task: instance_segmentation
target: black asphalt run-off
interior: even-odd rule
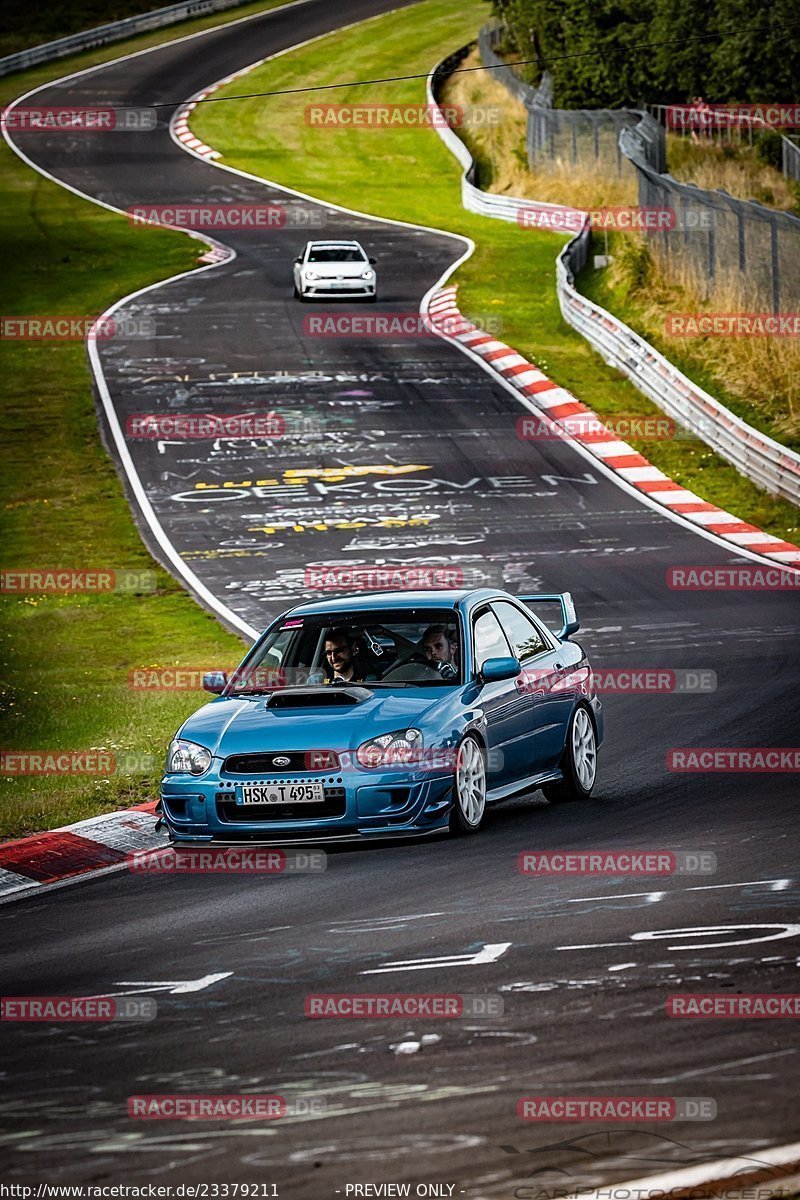
[[[103,367],[120,422],[132,414],[279,410],[308,424],[273,444],[128,442],[139,476],[168,537],[200,580],[241,618],[258,628],[306,591],[306,563],[443,561],[515,591],[571,589],[585,623],[581,639],[599,667],[705,668],[717,673],[715,693],[606,698],[607,738],[596,796],[587,803],[550,808],[537,793],[491,813],[479,837],[331,850],[326,873],[292,878],[113,875],[2,907],[2,994],[84,995],[142,988],[158,1000],[159,1017],[149,1024],[4,1026],[2,1160],[7,1181],[189,1183],[275,1182],[281,1196],[321,1200],[362,1182],[453,1183],[455,1196],[531,1198],[739,1154],[747,1167],[762,1148],[797,1136],[791,1101],[798,1049],[790,1021],[678,1021],[665,1016],[665,998],[675,991],[792,992],[797,951],[796,777],[789,774],[683,775],[665,769],[671,746],[789,746],[798,703],[797,602],[792,593],[671,592],[665,578],[671,564],[736,562],[729,551],[655,512],[616,484],[567,444],[521,442],[514,429],[523,407],[468,357],[439,339],[349,341],[307,337],[303,318],[319,310],[291,299],[291,262],[307,236],[357,236],[380,263],[381,310],[416,311],[422,296],[464,248],[459,240],[332,212],[191,158],[171,141],[163,109],[158,130],[144,134],[13,135],[24,152],[55,177],[114,207],[178,201],[277,202],[324,214],[325,226],[216,237],[237,250],[236,260],[148,292],[125,312],[156,321],[153,340],[101,342]],[[177,100],[268,54],[398,4],[362,0],[314,0],[106,67],[36,94],[36,105],[146,105]],[[515,872],[520,849],[709,849],[719,858],[716,876],[649,879],[531,879]],[[529,1125],[515,1116],[521,1095],[565,1094],[712,1097],[719,1107],[716,1121],[660,1125]],[[304,1015],[303,997],[314,990],[501,994],[503,1018],[444,1021],[310,1021]],[[328,1114],[268,1123],[133,1121],[125,1115],[128,1095],[172,1092],[322,1094]],[[510,942],[496,962],[361,974],[396,961],[463,955]],[[150,985],[229,974],[196,992],[148,991]],[[361,466],[376,470],[336,481],[330,470]],[[379,473],[409,463],[420,468],[407,476]],[[410,1055],[396,1047],[438,1034]],[[657,931],[707,929],[687,938]]]

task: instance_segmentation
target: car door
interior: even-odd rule
[[[557,644],[530,615],[510,602],[498,601],[492,605],[513,653],[520,659],[528,702],[527,719],[528,739],[524,760],[527,774],[542,771],[557,765],[562,753],[574,695],[564,668],[564,657]]]
[[[488,771],[490,788],[504,785],[527,773],[524,769],[527,742],[530,737],[530,702],[525,690],[523,676],[482,684],[479,703],[485,714],[489,755]],[[488,604],[476,612],[472,621],[473,670],[476,675],[485,659],[509,656],[512,652],[496,615]]]

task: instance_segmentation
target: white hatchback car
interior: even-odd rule
[[[302,301],[315,298],[336,297],[362,297],[371,302],[377,300],[377,277],[374,269],[375,259],[368,256],[359,242],[346,240],[308,241],[303,251],[295,260],[293,270],[294,296]]]

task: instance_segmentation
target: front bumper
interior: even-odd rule
[[[374,296],[376,292],[376,280],[369,281],[356,278],[339,280],[331,279],[321,279],[303,282],[300,293],[307,298],[319,298],[339,296]]]
[[[432,833],[446,827],[452,801],[453,773],[428,770],[383,772],[348,768],[334,772],[303,772],[302,779],[323,782],[325,799],[322,804],[299,804],[240,806],[235,804],[236,784],[287,783],[298,782],[300,776],[229,776],[220,770],[222,763],[215,759],[205,776],[165,775],[160,788],[161,810],[173,841],[184,843],[269,843],[297,839],[301,842]]]

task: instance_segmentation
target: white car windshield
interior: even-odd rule
[[[310,249],[307,259],[308,263],[359,263],[367,261],[366,256],[359,248],[351,247],[319,247]]]
[[[463,658],[458,614],[452,609],[420,609],[357,611],[284,617],[230,679],[225,695],[257,694],[291,687],[361,684],[371,687],[441,687],[461,683]]]

